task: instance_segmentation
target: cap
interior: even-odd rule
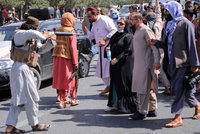
[[[39,20],[36,18],[32,16],[29,16],[26,21],[26,24],[31,24],[39,26]]]

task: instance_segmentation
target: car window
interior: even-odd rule
[[[82,27],[82,23],[80,21],[76,21],[75,26],[75,30],[77,34],[83,34]]]
[[[122,8],[118,11],[121,13],[129,13],[129,6],[127,4],[126,6],[122,6]]]
[[[14,35],[16,27],[12,27],[8,29],[1,28],[0,31],[0,41],[11,41]]]
[[[11,41],[14,35],[16,29],[18,29],[20,25],[16,25],[18,26],[11,26],[1,27],[0,30],[0,41]],[[49,31],[53,31],[54,28],[57,28],[61,26],[60,23],[60,21],[56,20],[57,21],[53,21],[42,23],[41,24],[39,30],[40,32]],[[75,25],[75,30],[78,35],[82,35],[83,34],[81,21],[77,21],[77,19]]]
[[[48,31],[52,31],[56,28],[61,27],[60,21],[56,20],[54,21],[53,21],[50,23],[47,22],[46,24],[46,22],[42,23],[39,29],[40,32]],[[83,34],[81,21],[77,21],[76,19],[75,24],[75,29],[76,33],[81,34]]]
[[[40,30],[41,32],[46,31],[52,31],[56,28],[60,27],[60,24],[50,24],[52,25],[47,25],[41,28]]]
[[[56,28],[60,27],[61,25],[60,26],[60,21],[52,21],[48,23],[48,22],[41,23],[41,25],[39,29],[40,32],[48,31],[52,31]]]
[[[6,32],[4,31],[0,31],[0,41],[4,41],[5,35],[6,37]]]

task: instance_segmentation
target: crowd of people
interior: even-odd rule
[[[16,22],[20,21],[19,20],[19,19],[16,12],[14,7],[10,9],[4,8],[1,4],[0,6],[0,26],[5,25],[3,24],[8,24]]]
[[[148,117],[157,117],[157,95],[159,80],[165,88],[164,93],[174,95],[174,100],[171,109],[171,113],[175,114],[174,118],[165,124],[165,127],[177,127],[183,125],[183,121],[181,115],[183,110],[185,99],[190,107],[194,107],[196,109],[191,119],[200,119],[200,103],[196,98],[194,93],[200,85],[197,83],[190,88],[183,85],[187,82],[185,76],[192,75],[200,71],[199,68],[200,64],[199,60],[200,50],[200,5],[197,3],[193,4],[195,8],[192,8],[191,3],[186,2],[184,9],[180,3],[173,1],[160,3],[156,0],[155,6],[143,6],[143,0],[141,0],[141,7],[134,6],[130,6],[130,14],[128,18],[120,18],[117,9],[109,10],[105,8],[89,7],[86,11],[86,15],[82,23],[82,28],[84,32],[88,37],[98,48],[98,59],[96,67],[96,76],[101,78],[106,86],[104,90],[99,95],[103,95],[109,92],[106,112],[116,110],[120,113],[130,114],[129,118],[135,120],[143,120]],[[78,63],[77,41],[74,33],[75,19],[73,13],[66,12],[61,15],[61,27],[56,29],[59,32],[67,32],[72,34],[67,36],[55,36],[56,44],[53,51],[53,88],[57,90],[58,94],[59,108],[65,108],[72,105],[77,105],[80,103],[77,96],[76,78],[72,77],[72,74],[77,71]],[[26,131],[16,128],[19,114],[24,107],[25,109],[29,125],[30,125],[33,131],[46,131],[50,128],[50,124],[40,124],[38,120],[38,101],[40,100],[34,80],[33,73],[26,62],[20,60],[16,60],[11,69],[10,79],[12,96],[10,108],[6,123],[6,133],[23,133]],[[39,20],[33,17],[29,16],[14,36],[13,43],[14,47],[21,49],[27,50],[26,45],[27,41],[33,38],[45,42],[50,34],[43,34],[38,31],[39,24]],[[45,45],[40,44],[38,50]],[[189,11],[193,11],[193,16]]]
[[[129,7],[130,14],[128,18],[121,18],[116,10],[108,10],[91,7],[86,9],[86,16],[83,21],[82,25],[84,33],[99,47],[98,58],[99,56],[96,72],[96,76],[101,77],[107,87],[99,94],[102,95],[108,93],[108,107],[105,111],[117,110],[121,113],[131,113],[130,119],[137,120],[142,120],[148,117],[157,117],[157,99],[156,94],[158,90],[158,86],[159,82],[162,82],[165,88],[163,93],[167,95],[174,95],[175,97],[171,110],[171,112],[176,116],[164,126],[169,127],[175,127],[183,125],[181,114],[186,100],[190,107],[195,107],[195,111],[192,117],[194,119],[200,119],[200,103],[195,97],[194,93],[198,91],[199,85],[196,81],[194,88],[189,89],[183,85],[186,81],[186,76],[197,73],[199,70],[199,44],[200,12],[200,7],[199,3],[187,1],[184,8],[180,3],[174,1],[170,1],[166,3],[156,1],[155,6],[150,5],[146,6],[143,5],[144,0],[141,0],[141,4],[140,7],[134,5]]]

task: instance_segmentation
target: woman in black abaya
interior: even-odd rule
[[[129,33],[127,33],[124,29],[126,24],[125,19],[120,19],[117,23],[117,25],[118,31],[114,34],[110,40],[110,42],[106,48],[106,51],[111,51],[110,72],[110,76],[111,80],[109,96],[107,106],[110,107],[104,111],[106,111],[117,110],[122,113],[134,113],[136,109],[135,100],[136,94],[131,92],[132,74],[134,57],[133,59],[133,46],[132,48],[133,42],[133,34]]]

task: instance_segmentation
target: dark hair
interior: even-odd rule
[[[149,6],[148,4],[147,9],[150,8],[148,9],[153,9],[154,11],[154,7],[150,5]]]
[[[68,12],[73,13],[72,9],[70,8],[65,8],[65,12]]]
[[[188,8],[183,11],[183,12],[190,15],[190,17],[193,17],[193,10]]]
[[[30,30],[31,29],[36,30],[38,26],[33,24],[31,24],[23,23],[20,27],[19,29],[24,30]]]
[[[193,3],[190,1],[186,1],[185,6],[185,8],[191,8],[190,5],[191,4]]]
[[[138,8],[138,6],[136,5],[132,5],[128,8],[131,9],[132,9],[135,10],[133,9],[137,10]]]

